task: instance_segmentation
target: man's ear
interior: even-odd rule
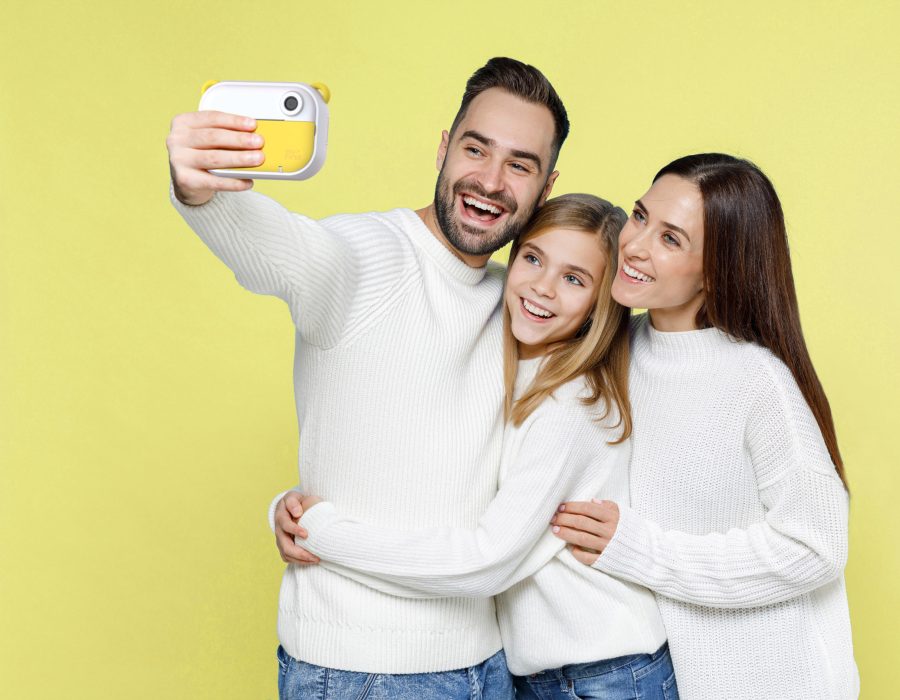
[[[560,172],[556,170],[550,174],[544,187],[537,206],[542,206],[551,193],[554,184]]]
[[[449,133],[447,130],[443,130],[440,144],[438,149],[436,161],[436,167],[439,172],[442,168],[449,146]]]

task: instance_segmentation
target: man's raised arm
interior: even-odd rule
[[[252,186],[252,181],[217,176],[207,171],[211,168],[232,168],[261,162],[261,138],[253,133],[254,120],[219,112],[204,111],[179,115],[174,119],[167,141],[172,182],[172,202],[179,213],[216,256],[232,270],[240,284],[252,292],[277,296],[288,304],[294,323],[303,339],[320,347],[332,347],[339,341],[354,316],[365,315],[358,303],[360,295],[365,301],[381,299],[406,271],[405,263],[413,258],[402,254],[398,236],[372,234],[372,217],[318,221],[290,211],[270,198],[247,190]],[[377,233],[393,230],[376,224]],[[360,265],[362,259],[372,266]]]
[[[217,191],[244,191],[252,188],[253,180],[219,177],[209,173],[209,169],[246,167],[260,165],[263,161],[263,137],[254,133],[256,126],[256,119],[214,111],[201,111],[177,115],[173,120],[167,141],[170,169],[175,197],[183,204],[197,206],[208,202]]]

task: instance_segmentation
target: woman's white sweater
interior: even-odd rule
[[[858,697],[859,681],[854,659],[843,571],[847,555],[848,497],[831,461],[815,419],[788,368],[767,350],[751,343],[739,342],[716,329],[677,333],[657,332],[643,315],[635,323],[630,386],[635,425],[631,466],[631,509],[620,504],[621,519],[615,536],[593,567],[601,571],[655,590],[668,634],[682,700],[841,699]]]
[[[549,531],[549,521],[561,501],[599,496],[627,504],[629,444],[609,445],[619,434],[616,414],[600,422],[598,406],[586,406],[580,399],[587,390],[581,377],[559,388],[519,426],[506,426],[498,492],[473,529],[454,527],[409,530],[366,524],[339,513],[331,503],[320,503],[305,513],[300,522],[309,532],[309,539],[298,542],[324,559],[325,566],[393,595],[496,596],[502,641],[510,670],[518,676],[564,665],[655,651],[667,639],[653,595],[645,588],[602,574],[580,564]],[[539,360],[520,362],[517,395],[532,382]],[[410,492],[407,497],[414,503],[417,494]]]

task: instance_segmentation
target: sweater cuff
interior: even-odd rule
[[[279,503],[283,497],[292,491],[296,492],[302,495],[306,495],[300,489],[290,489],[280,493],[271,501],[268,511],[268,524],[273,533],[275,532],[275,524],[274,520],[275,512]]]
[[[654,564],[650,555],[652,540],[649,524],[630,507],[619,505],[619,522],[612,539],[591,567],[605,573],[633,581],[640,581],[640,571],[650,571]]]
[[[308,538],[297,541],[298,545],[310,551],[318,556],[322,556],[321,537],[317,538],[317,534],[321,534],[329,524],[339,519],[340,515],[332,502],[324,501],[318,503],[303,514],[298,523],[307,530]]]
[[[233,193],[215,191],[208,201],[202,204],[196,205],[191,205],[183,203],[175,196],[173,183],[170,181],[169,193],[170,199],[174,207],[189,223],[193,220],[202,217],[204,218],[212,212],[221,212],[227,209],[230,205],[228,195]]]

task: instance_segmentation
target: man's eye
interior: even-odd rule
[[[481,155],[481,150],[478,148],[473,146],[469,146],[466,150],[470,153],[474,155]]]

